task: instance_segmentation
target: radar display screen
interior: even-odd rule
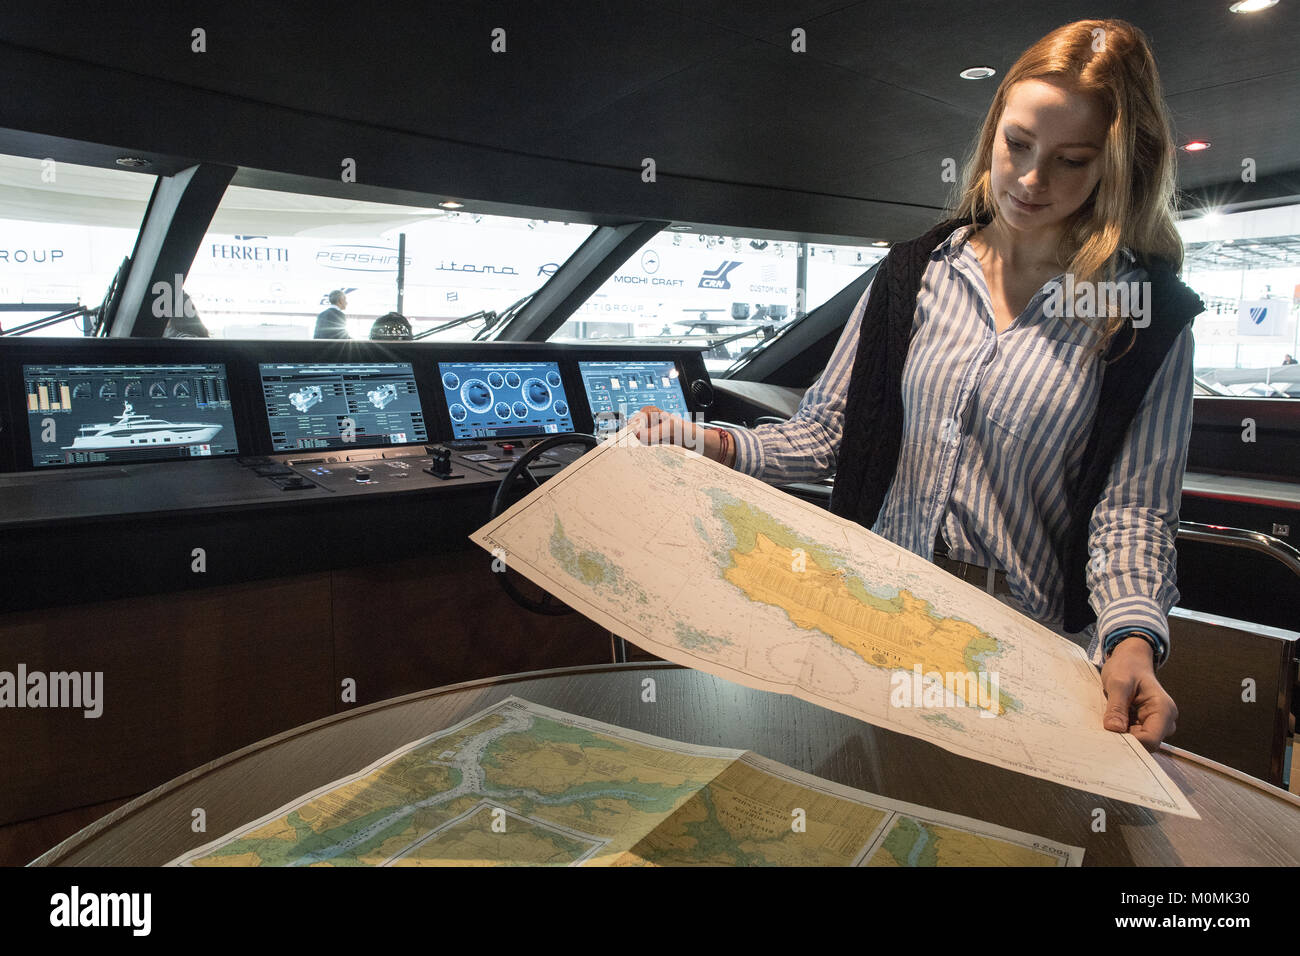
[[[573,430],[572,415],[556,362],[467,362],[463,363],[437,363],[455,438],[499,437],[567,433]]]
[[[688,416],[688,410],[676,364],[672,361],[623,361],[597,362],[579,362],[580,373],[592,413],[596,436],[608,435],[623,427],[627,419],[645,406],[652,405],[674,415]]]
[[[284,452],[304,449],[399,445],[426,442],[427,429],[411,363],[262,363],[259,368],[273,451]]]
[[[225,366],[217,364],[23,365],[26,401],[33,467],[139,462],[239,454]]]

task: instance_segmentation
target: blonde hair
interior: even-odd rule
[[[1101,177],[1092,194],[1067,222],[1057,252],[1058,262],[1074,274],[1076,283],[1114,279],[1119,248],[1126,245],[1140,259],[1161,258],[1177,273],[1183,264],[1183,243],[1175,227],[1176,165],[1171,123],[1150,45],[1142,31],[1122,19],[1081,20],[1057,28],[1023,52],[1001,81],[963,171],[962,183],[954,194],[952,217],[971,222],[988,221],[998,214],[989,185],[993,144],[1011,87],[1027,79],[1056,78],[1079,92],[1095,96],[1102,105],[1108,129],[1101,157]],[[1124,323],[1123,316],[1112,314],[1104,318],[1095,352],[1101,355]]]

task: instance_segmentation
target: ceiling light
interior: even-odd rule
[[[984,66],[967,68],[960,72],[959,76],[964,79],[971,80],[985,79],[994,76],[997,72],[992,68]]]
[[[117,165],[130,168],[138,168],[150,165],[150,161],[143,158],[126,156],[128,157],[120,157],[115,160]]]
[[[463,208],[463,203],[453,200],[446,200],[438,204],[441,208],[448,209],[458,209]]]
[[[1194,140],[1185,144],[1180,148],[1188,152],[1197,152],[1207,150],[1212,147],[1209,141]]]
[[[1251,13],[1258,12],[1276,5],[1279,0],[1239,0],[1228,8],[1231,13]]]

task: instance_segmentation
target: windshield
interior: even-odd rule
[[[681,226],[661,231],[615,273],[551,336],[551,341],[590,343],[686,344],[699,346],[710,374],[720,378],[742,356],[773,337],[825,301],[885,255],[887,248],[870,245],[837,245],[698,233]]]
[[[124,258],[132,252],[157,177],[136,172],[76,165],[61,161],[0,155],[0,328],[11,333],[45,336],[83,336],[87,327],[86,308],[97,308]],[[68,317],[43,326],[38,321],[58,314]]]
[[[362,338],[391,337],[397,320],[405,319],[414,337],[467,341],[505,323],[504,313],[541,288],[595,228],[590,225],[475,214],[436,207],[421,208],[232,186],[227,190],[184,282],[201,324],[210,337],[245,339]]]

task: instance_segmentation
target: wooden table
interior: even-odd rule
[[[973,761],[914,738],[877,728],[789,696],[754,690],[693,670],[653,662],[564,668],[463,683],[380,702],[296,728],[216,760],[135,799],[42,855],[33,865],[159,865],[290,802],[313,789],[354,772],[403,745],[447,727],[511,695],[550,707],[641,732],[697,744],[752,750],[789,766],[856,788],[1084,847],[1084,865],[1300,865],[1300,801],[1293,795],[1177,749],[1166,748],[1155,756],[1203,818],[1199,821],[1163,814]],[[191,833],[192,810],[206,811],[207,833]],[[654,678],[657,702],[642,703],[642,680]],[[1105,810],[1106,832],[1092,832],[1095,808]]]

